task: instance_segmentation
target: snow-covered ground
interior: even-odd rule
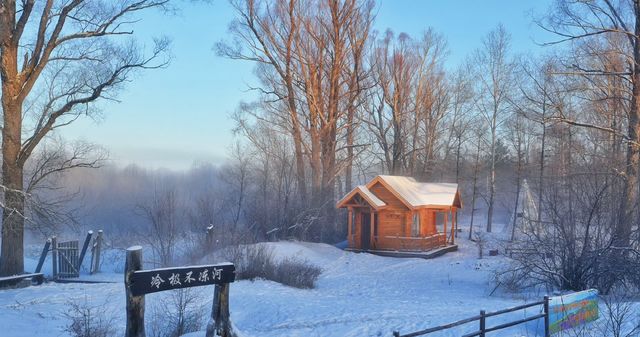
[[[505,261],[503,257],[487,257],[477,260],[477,249],[472,242],[460,239],[460,250],[431,260],[386,257],[346,252],[326,244],[295,242],[265,243],[272,247],[276,256],[297,256],[321,267],[323,272],[318,281],[316,289],[304,290],[287,287],[270,281],[241,281],[231,284],[230,305],[232,321],[243,336],[391,336],[394,329],[406,333],[476,315],[480,309],[492,311],[524,303],[528,300],[520,296],[501,294],[489,295],[493,287],[489,280],[494,269]],[[116,329],[124,331],[124,288],[118,260],[122,252],[113,252],[113,265],[102,268],[106,272],[88,278],[115,282],[100,284],[68,284],[48,283],[40,286],[0,291],[0,336],[12,337],[51,336],[66,336],[64,329],[68,322],[63,313],[67,311],[69,301],[86,300],[99,308],[101,314],[115,317]],[[207,316],[210,312],[213,290],[211,286],[195,288],[203,311]],[[472,323],[436,336],[458,336],[477,329],[476,323]],[[147,295],[147,313],[151,312],[169,292]],[[494,336],[535,336],[535,333],[525,331],[525,326],[498,333]],[[488,324],[493,325],[511,318],[523,318],[524,312],[518,312],[514,316],[489,319]],[[536,307],[527,314],[538,314],[541,309]],[[202,331],[188,336],[204,336]],[[531,297],[528,301],[538,301],[539,297]]]

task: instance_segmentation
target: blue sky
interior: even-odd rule
[[[234,125],[229,116],[243,100],[251,100],[253,95],[246,88],[255,81],[252,63],[230,60],[216,56],[213,47],[214,43],[227,37],[227,27],[234,15],[227,1],[217,0],[209,3],[183,1],[179,3],[182,7],[178,14],[169,16],[155,12],[146,13],[135,28],[137,39],[142,43],[150,44],[153,37],[164,35],[172,39],[172,62],[167,68],[145,72],[136,77],[119,96],[120,103],[110,102],[101,104],[103,116],[99,121],[88,119],[80,120],[59,132],[67,139],[82,139],[99,144],[107,149],[114,164],[122,166],[134,163],[144,167],[180,170],[190,167],[196,162],[222,163],[233,140],[232,129]],[[382,0],[378,2],[375,29],[381,31],[390,28],[396,32],[404,32],[416,36],[430,26],[446,37],[450,51],[448,66],[453,68],[471,52],[479,47],[481,38],[501,22],[511,34],[514,53],[538,53],[542,49],[535,44],[546,37],[531,21],[531,12],[541,13],[547,10],[550,0],[515,1],[511,0]]]

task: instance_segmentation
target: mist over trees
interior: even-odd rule
[[[535,24],[552,35],[541,55],[514,55],[508,29],[501,25],[488,32],[471,55],[454,71],[449,65],[446,39],[428,26],[420,36],[371,29],[375,4],[369,1],[254,1],[233,2],[238,16],[229,29],[230,37],[217,44],[219,55],[255,64],[260,96],[257,101],[241,104],[236,115],[238,129],[249,149],[268,151],[273,146],[288,146],[293,156],[281,159],[291,167],[296,180],[292,194],[300,202],[291,206],[295,213],[317,208],[320,212],[288,224],[290,228],[306,227],[299,238],[334,242],[344,236],[343,216],[332,207],[342,194],[376,174],[410,175],[426,181],[451,181],[460,182],[467,208],[464,212],[489,233],[495,222],[507,224],[513,241],[522,241],[525,250],[547,245],[555,252],[532,267],[528,260],[519,267],[531,280],[550,269],[543,283],[573,289],[596,287],[607,292],[616,284],[638,281],[629,268],[637,267],[638,221],[638,103],[640,6],[634,1],[556,1],[545,16],[532,18]],[[525,219],[535,230],[518,228],[524,183],[531,202],[535,203],[535,214]],[[257,139],[267,131],[278,136]],[[533,240],[518,240],[522,235]]]
[[[514,255],[514,266],[498,276],[501,282],[577,290],[592,287],[608,292],[620,286],[640,286],[638,207],[639,203],[640,127],[639,106],[640,84],[640,5],[632,0],[556,1],[547,14],[531,20],[552,36],[538,55],[517,55],[512,49],[509,28],[497,24],[460,64],[451,65],[446,38],[431,27],[414,36],[393,30],[375,31],[376,2],[359,0],[249,0],[231,2],[236,14],[225,37],[215,45],[218,55],[255,66],[257,100],[240,103],[233,116],[235,141],[224,165],[198,164],[183,172],[144,169],[139,167],[88,169],[79,162],[100,163],[103,158],[82,144],[74,144],[65,156],[47,156],[48,148],[33,152],[34,177],[42,176],[41,166],[74,168],[54,179],[32,178],[43,190],[33,195],[56,206],[42,208],[43,216],[58,209],[58,221],[40,221],[31,229],[46,234],[60,232],[69,226],[106,229],[115,245],[142,236],[152,245],[161,264],[171,264],[181,237],[193,233],[203,236],[208,227],[252,240],[299,239],[336,243],[346,236],[346,215],[335,209],[335,202],[352,188],[378,174],[408,175],[423,181],[459,183],[464,204],[460,221],[469,225],[469,239],[475,231],[509,230],[510,247],[527,254]]]

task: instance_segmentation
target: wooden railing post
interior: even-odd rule
[[[216,335],[224,337],[234,337],[236,336],[231,326],[229,308],[229,283],[223,283],[225,284],[216,285],[215,289],[211,320],[208,324],[206,333],[206,337],[213,337]]]
[[[58,273],[58,258],[57,241],[57,237],[52,235],[51,239],[51,243],[52,261],[52,277],[55,279]]]
[[[485,321],[486,319],[485,314],[486,314],[485,310],[481,310],[480,313],[480,317],[479,321],[480,326],[479,333],[480,331],[479,337],[485,337],[486,322]]]
[[[101,253],[102,237],[103,231],[98,229],[98,233],[95,239],[95,242],[93,248],[93,252],[92,257],[93,267],[91,273],[91,274],[96,273],[100,271],[100,257]]]
[[[370,214],[370,239],[370,249],[376,249],[375,234],[374,236],[375,232],[374,230],[375,228],[375,218],[373,210],[372,210]]]
[[[47,239],[42,252],[36,268],[35,273],[40,273],[43,265],[45,261],[47,255],[51,245],[51,239]]]
[[[352,228],[353,224],[352,223],[352,211],[353,213],[352,207],[348,207],[348,220],[347,218],[348,231],[347,229],[348,235],[347,239],[348,245],[347,243],[348,248],[354,248],[353,241],[352,235],[353,237]]]
[[[213,299],[211,316],[209,321],[207,325],[206,333],[205,337],[213,337],[217,334],[217,329],[219,313],[219,308],[220,286],[215,284],[214,289],[214,295]]]
[[[82,264],[83,260],[86,254],[86,252],[90,243],[93,232],[92,230],[89,230],[85,239],[78,261],[76,268],[79,274]]]
[[[544,315],[545,313],[544,320],[544,336],[546,337],[550,337],[550,333],[549,326],[550,319],[549,314],[550,316],[549,309],[549,296],[544,296]]]
[[[127,315],[125,337],[145,337],[144,319],[145,303],[145,295],[133,296],[130,289],[130,277],[133,272],[138,270],[142,270],[142,247],[138,246],[132,246],[126,250],[126,259],[124,279],[126,291],[126,311]]]

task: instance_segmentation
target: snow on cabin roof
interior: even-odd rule
[[[454,183],[427,183],[417,182],[413,177],[384,175],[379,175],[366,186],[371,187],[379,179],[390,188],[394,190],[404,201],[413,207],[430,206],[453,206],[455,202],[455,198],[458,190],[458,184]]]
[[[342,205],[352,198],[357,192],[372,206],[377,209],[381,207],[386,206],[386,203],[380,199],[370,191],[367,187],[363,185],[359,185],[350,192],[342,199],[338,202],[337,207],[343,207]]]
[[[372,206],[379,207],[385,206],[387,204],[381,200],[370,191],[367,187],[363,185],[360,185],[355,188],[366,198],[368,202],[372,204]]]

